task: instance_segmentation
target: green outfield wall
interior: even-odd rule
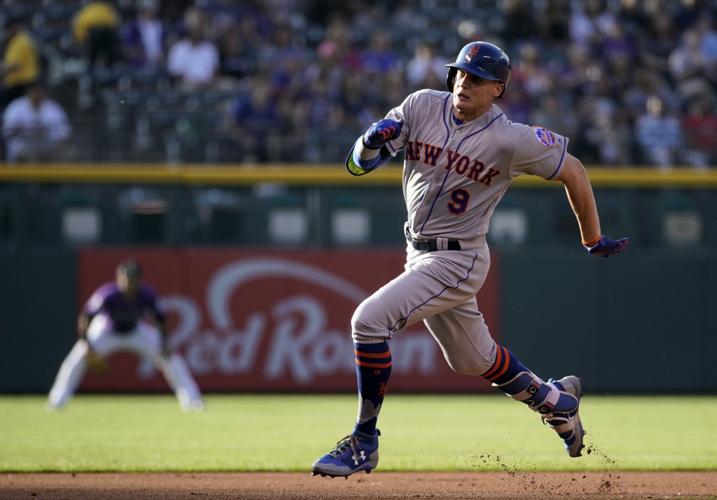
[[[48,389],[63,357],[69,350],[76,323],[76,286],[75,255],[66,251],[40,251],[26,253],[0,252],[0,345],[0,392],[34,392]]]
[[[281,260],[302,259],[315,252],[333,265],[350,252],[349,268],[370,263],[373,256],[388,252],[390,262],[399,262],[403,244],[402,225],[405,215],[400,187],[400,169],[390,167],[360,178],[349,177],[339,166],[271,166],[264,168],[236,168],[215,166],[33,165],[0,170],[0,392],[45,392],[74,339],[76,315],[87,292],[79,284],[80,257],[98,249],[117,249],[123,253],[170,253],[174,263],[198,253],[244,256],[270,252]],[[518,179],[496,211],[488,238],[495,258],[490,310],[496,336],[544,377],[575,373],[584,377],[587,388],[598,392],[717,393],[717,292],[717,170],[609,168],[590,169],[604,231],[614,236],[631,236],[630,251],[612,259],[589,258],[579,245],[575,221],[559,185],[528,177]],[[241,384],[232,385],[230,368],[219,386],[225,391],[243,391]],[[406,358],[406,370],[425,369],[422,375],[431,378],[429,369]],[[265,292],[265,303],[256,305],[258,311],[276,306]],[[353,389],[343,370],[346,387],[326,385],[340,391]],[[111,278],[105,270],[96,277],[97,284]],[[404,350],[420,357],[420,344]],[[344,328],[335,317],[330,332]],[[291,391],[292,379],[288,376],[281,387]],[[214,332],[216,338],[230,339],[227,332]],[[203,290],[191,290],[192,297],[204,296]],[[364,289],[381,285],[362,281]],[[462,381],[455,386],[463,391],[468,385]],[[210,277],[201,275],[195,281],[203,283]]]
[[[714,368],[717,345],[714,284],[717,277],[717,258],[711,252],[632,251],[615,259],[592,259],[571,249],[496,250],[499,273],[495,277],[498,293],[498,330],[502,341],[531,367],[545,376],[561,376],[569,372],[582,375],[589,389],[601,393],[717,393],[717,373]],[[75,254],[69,251],[26,254],[1,254],[0,299],[3,305],[0,326],[0,392],[42,392],[48,390],[57,368],[74,341],[75,317],[79,307]],[[245,387],[229,375],[221,390],[242,392]],[[455,390],[466,391],[462,376],[456,376]],[[333,390],[351,390],[351,382],[347,383]],[[365,249],[365,258],[371,260],[372,249]],[[452,391],[449,378],[443,390]],[[293,390],[290,382],[281,390]],[[344,343],[351,344],[347,331]]]

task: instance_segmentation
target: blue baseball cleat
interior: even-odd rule
[[[580,378],[570,375],[557,380],[551,379],[547,381],[562,392],[560,398],[553,411],[542,416],[543,421],[556,431],[563,440],[567,451],[570,457],[581,457],[581,451],[584,447],[583,438],[586,433],[583,428],[579,415],[579,406],[582,390]]]
[[[327,454],[315,461],[313,465],[312,475],[317,475],[335,477],[347,477],[357,472],[364,471],[369,474],[378,464],[378,437],[380,433],[377,429],[376,434],[372,436],[355,431],[338,442],[335,448]]]

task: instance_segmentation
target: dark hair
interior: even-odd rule
[[[38,87],[45,89],[47,88],[47,83],[45,79],[41,74],[40,76],[39,76],[35,79],[31,81],[27,84],[27,89],[31,88]]]
[[[142,270],[139,264],[135,259],[129,258],[119,263],[117,267],[117,272],[121,272],[130,277],[134,277],[138,278],[142,276]]]
[[[11,15],[6,17],[4,21],[4,29],[6,30],[10,28],[14,27],[18,25],[25,24],[27,21],[27,16],[17,15]]]

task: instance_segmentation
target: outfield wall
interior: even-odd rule
[[[240,392],[285,391],[320,392],[353,390],[353,359],[348,332],[348,321],[357,301],[401,270],[402,249],[331,251],[276,250],[236,251],[225,249],[145,249],[127,248],[85,249],[79,252],[3,255],[0,261],[2,313],[0,317],[0,392],[42,392],[48,389],[57,368],[73,343],[76,312],[99,280],[109,279],[117,259],[135,254],[147,269],[147,276],[162,294],[170,319],[173,343],[184,355],[205,391]],[[630,252],[615,259],[595,259],[578,252],[562,250],[495,251],[491,278],[478,299],[496,337],[544,376],[560,376],[569,372],[581,375],[592,390],[602,392],[717,392],[717,374],[714,368],[717,343],[713,285],[717,276],[717,259],[710,253]],[[395,375],[391,389],[395,391],[428,391],[441,392],[486,390],[479,379],[450,373],[430,336],[417,324],[394,338]],[[108,372],[89,374],[83,388],[95,391],[165,391],[164,381],[146,364],[124,354],[111,358]]]
[[[174,344],[185,356],[203,388],[209,391],[351,391],[354,385],[348,322],[356,303],[402,269],[404,208],[400,191],[400,169],[389,167],[356,179],[332,166],[277,166],[237,168],[213,166],[29,165],[0,171],[0,392],[45,392],[74,339],[76,314],[93,288],[110,278],[118,258],[133,254],[145,263],[148,279],[160,289],[170,313]],[[587,388],[603,392],[717,392],[717,317],[713,284],[717,273],[717,170],[611,168],[589,168],[605,231],[614,236],[630,235],[632,245],[626,254],[606,260],[586,256],[578,243],[575,221],[559,185],[528,176],[519,178],[496,210],[488,236],[494,259],[490,280],[478,299],[494,335],[545,378],[572,372],[584,376]],[[481,380],[449,373],[436,346],[422,328],[414,327],[393,341],[396,368],[391,391],[467,391],[487,389]],[[85,390],[167,390],[150,365],[121,355],[111,360],[108,372],[88,375]],[[229,280],[224,290],[225,309],[218,311],[212,285]]]

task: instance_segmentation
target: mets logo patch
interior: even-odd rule
[[[480,49],[480,45],[475,45],[469,49],[465,56],[465,61],[467,62],[471,62],[471,60],[475,58],[475,57],[478,53]]]
[[[555,142],[555,138],[554,134],[550,131],[544,128],[540,127],[535,127],[534,132],[536,139],[541,143],[546,146],[552,146]]]

